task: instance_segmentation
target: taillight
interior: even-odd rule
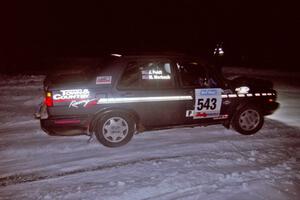
[[[53,105],[52,93],[50,92],[46,92],[46,94],[44,102],[47,107],[52,107]]]

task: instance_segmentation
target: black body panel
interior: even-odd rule
[[[217,124],[228,123],[236,111],[240,107],[247,104],[257,105],[262,111],[264,115],[272,114],[280,105],[276,102],[277,93],[272,88],[272,83],[268,81],[240,77],[233,80],[227,80],[216,70],[198,59],[186,57],[170,56],[126,56],[114,60],[92,74],[82,74],[81,78],[77,75],[66,75],[65,79],[55,80],[55,77],[47,78],[44,84],[45,92],[51,92],[53,102],[53,106],[47,106],[48,119],[41,119],[41,128],[50,135],[69,135],[90,134],[96,126],[98,118],[101,118],[105,113],[114,111],[126,113],[134,118],[138,130],[145,130],[167,128],[172,127]],[[220,108],[216,111],[217,115],[212,115],[212,117],[195,117],[197,97],[196,91],[205,91],[210,88],[214,91],[220,91],[223,93],[218,94],[218,99],[214,98],[210,99],[205,97],[203,104],[208,107],[213,105],[214,102],[208,102],[214,99],[220,104]],[[193,76],[191,75],[184,77],[183,75],[187,62],[192,65],[204,69],[204,77],[201,83],[187,85],[186,79]],[[126,75],[126,81],[121,82],[130,67],[141,70],[142,76],[137,80],[132,77]],[[235,89],[241,86],[247,86],[251,89],[246,93],[237,93]],[[152,71],[147,68],[154,63],[156,68]],[[155,78],[160,85],[149,84]],[[209,78],[213,78],[214,86],[209,85]],[[136,82],[129,87],[123,83],[130,83],[136,80]],[[201,64],[196,65],[196,61]],[[160,70],[161,65],[163,70]],[[146,82],[145,86],[142,85]]]

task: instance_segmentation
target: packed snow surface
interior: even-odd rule
[[[42,84],[43,76],[0,76],[0,199],[100,199],[109,200],[126,199],[130,200],[141,199],[196,199],[265,200],[300,199],[300,122],[299,117],[300,89],[299,76],[292,74],[285,74],[268,71],[249,71],[245,73],[272,80],[279,95],[278,100],[281,106],[277,112],[266,118],[265,124],[260,132],[252,136],[244,136],[218,125],[206,127],[171,129],[167,130],[146,132],[136,135],[130,143],[120,148],[106,148],[94,140],[88,144],[86,136],[68,137],[55,137],[46,135],[39,127],[39,121],[33,119],[33,114],[37,106],[42,99]],[[225,70],[229,76],[244,72],[236,68],[229,68]]]

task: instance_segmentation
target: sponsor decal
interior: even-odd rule
[[[218,89],[195,89],[198,90],[198,94],[206,96],[217,95],[218,93]]]
[[[186,110],[186,117],[193,117],[195,112],[193,111],[195,110]]]
[[[209,89],[196,89],[195,92],[195,113],[193,117],[194,119],[203,118],[209,118],[218,117],[220,113],[222,98],[222,89],[220,88],[211,88]]]
[[[64,100],[81,99],[87,99],[89,97],[90,93],[88,89],[74,89],[70,90],[60,90],[60,93],[57,93],[53,95],[53,100]]]
[[[216,120],[221,119],[227,119],[228,117],[228,115],[226,114],[224,115],[219,115],[218,117],[212,118]]]
[[[89,107],[95,105],[96,105],[98,100],[96,99],[88,99],[84,100],[75,100],[71,101],[70,106],[69,104],[69,108],[74,107],[74,108],[78,108],[80,106],[85,107]]]
[[[210,113],[200,112],[196,113],[195,110],[186,110],[186,117],[196,117],[194,116],[201,118],[210,117],[217,114],[219,113]],[[224,119],[228,118],[228,115],[226,114],[224,115],[220,115],[217,117],[212,118],[214,119]]]
[[[196,114],[195,110],[186,110],[186,117],[193,117],[204,118],[213,116],[217,114],[220,114],[218,113],[213,113],[197,112]],[[228,118],[228,115],[226,114],[224,115],[220,115],[217,117],[212,118],[214,119],[224,119]]]
[[[194,118],[203,118],[207,117],[207,114],[204,112],[197,112],[196,114],[195,112]]]
[[[105,84],[111,84],[112,82],[112,76],[97,76],[96,79],[96,85]]]

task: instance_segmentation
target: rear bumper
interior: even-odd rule
[[[273,113],[279,108],[280,104],[277,102],[271,102],[269,103],[265,105],[264,105],[263,109],[264,111],[264,115],[269,115]]]
[[[48,135],[63,136],[85,135],[89,135],[88,134],[89,119],[86,117],[60,117],[62,118],[58,118],[52,119],[53,118],[47,119],[41,119],[40,122],[42,130],[48,134]]]

